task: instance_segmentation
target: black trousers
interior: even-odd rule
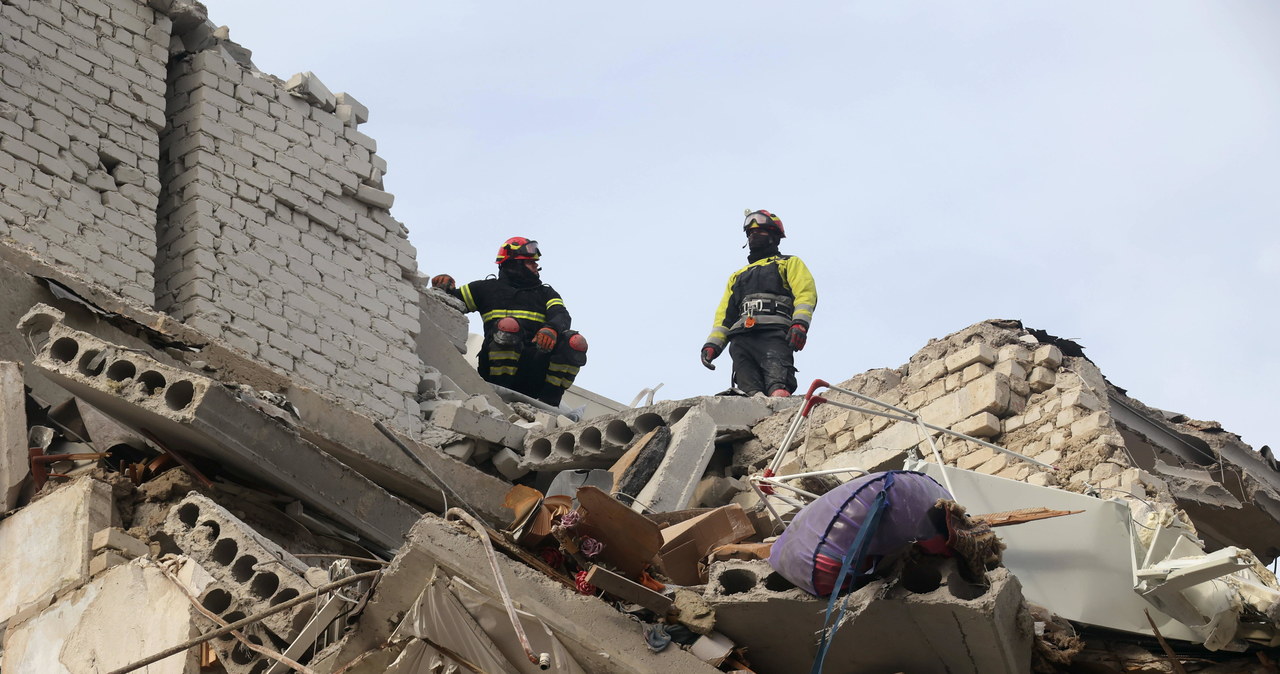
[[[749,395],[758,392],[768,395],[779,389],[784,389],[789,393],[794,392],[797,385],[794,364],[793,351],[788,342],[786,329],[765,328],[731,336],[729,350],[733,364],[733,385]]]
[[[573,350],[569,345],[570,337],[578,333],[569,329],[559,336],[555,347],[549,352],[543,353],[526,340],[530,338],[520,333],[518,344],[506,346],[495,343],[491,336],[486,338],[478,357],[478,369],[483,379],[527,395],[553,406],[560,404],[564,391],[570,387],[578,374],[580,367],[586,363],[586,353]]]

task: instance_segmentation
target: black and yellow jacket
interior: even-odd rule
[[[561,334],[571,328],[571,318],[559,293],[550,286],[535,282],[523,283],[501,271],[499,277],[486,279],[465,284],[449,292],[455,297],[463,301],[468,312],[477,311],[481,314],[486,338],[492,336],[497,321],[507,316],[518,320],[524,333],[531,336],[545,324]]]
[[[706,342],[722,349],[732,336],[756,329],[788,329],[794,322],[809,327],[817,300],[816,286],[810,271],[798,257],[777,254],[754,261],[730,276],[724,295],[716,311],[711,332]]]

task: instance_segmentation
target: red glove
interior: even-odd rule
[[[788,334],[788,341],[793,351],[799,351],[803,349],[807,340],[807,330],[802,324],[796,323],[792,325]]]
[[[446,291],[455,289],[456,285],[455,280],[450,275],[442,274],[433,277],[431,280],[431,287],[441,289]]]
[[[701,352],[701,361],[704,366],[712,371],[716,369],[712,362],[721,353],[722,348],[709,343],[703,346]]]
[[[558,337],[558,333],[554,329],[544,326],[534,335],[532,341],[540,352],[550,352],[554,347]]]

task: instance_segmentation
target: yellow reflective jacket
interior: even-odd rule
[[[723,297],[717,309],[707,343],[722,348],[732,336],[756,329],[786,329],[796,323],[809,327],[817,301],[816,285],[808,267],[796,256],[776,255],[750,263],[730,276]]]

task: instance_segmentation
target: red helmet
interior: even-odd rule
[[[540,260],[540,251],[536,241],[521,237],[511,237],[501,246],[496,257],[496,263],[500,265],[509,260]]]
[[[747,211],[743,229],[745,233],[754,228],[761,228],[774,231],[778,234],[779,238],[784,238],[786,236],[782,221],[775,215],[766,210]]]

